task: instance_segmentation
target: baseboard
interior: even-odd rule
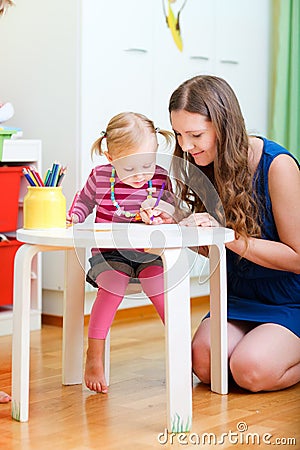
[[[147,320],[153,317],[157,317],[157,313],[154,309],[153,305],[144,305],[131,308],[121,309],[118,310],[115,317],[114,322],[132,321],[141,320]],[[61,316],[57,316],[48,314],[42,314],[42,325],[48,325],[62,327],[63,323],[63,319]],[[191,300],[191,310],[199,305],[203,305],[205,303],[209,303],[209,295],[198,297],[193,297]],[[88,325],[90,317],[90,315],[84,315],[84,326]]]

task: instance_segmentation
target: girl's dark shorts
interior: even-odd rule
[[[160,256],[147,253],[142,251],[134,250],[112,250],[110,251],[105,251],[102,253],[97,253],[89,259],[90,267],[89,271],[87,272],[86,281],[90,283],[94,287],[98,288],[96,280],[99,274],[108,270],[116,270],[122,272],[132,278],[129,282],[134,282],[134,279],[137,279],[141,271],[147,267],[152,266],[157,266],[164,267]]]

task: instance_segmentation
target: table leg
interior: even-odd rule
[[[65,385],[82,384],[83,361],[84,325],[84,308],[85,286],[85,249],[79,249],[70,249],[65,252],[65,277],[64,300],[63,323],[63,349],[62,372],[62,383]]]
[[[169,432],[186,432],[190,430],[192,422],[192,379],[191,356],[191,333],[190,310],[190,281],[189,274],[190,270],[186,251],[182,249],[165,249],[162,255],[164,266],[165,292],[165,329],[166,349],[165,353],[166,363],[167,414],[167,427]]]
[[[210,303],[211,325],[211,391],[221,394],[228,394],[228,355],[227,332],[227,289],[226,266],[226,250],[224,244],[214,245],[210,247]]]
[[[13,324],[12,347],[12,418],[18,421],[24,422],[28,421],[29,405],[29,368],[30,346],[30,308],[31,286],[31,271],[32,259],[43,247],[24,244],[18,250],[15,256],[14,265],[14,286],[13,309]]]

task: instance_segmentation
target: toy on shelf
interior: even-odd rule
[[[8,102],[6,103],[0,103],[0,123],[6,122],[8,120],[13,117],[14,113],[14,109],[12,104]]]

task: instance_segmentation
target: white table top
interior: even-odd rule
[[[63,247],[77,247],[120,248],[176,248],[221,244],[234,240],[234,234],[233,230],[221,227],[209,227],[205,228],[197,227],[186,227],[175,224],[167,225],[149,225],[137,223],[111,223],[101,224],[80,224],[64,229],[60,228],[52,229],[37,229],[31,230],[21,229],[17,230],[17,239],[22,242],[30,244]]]

